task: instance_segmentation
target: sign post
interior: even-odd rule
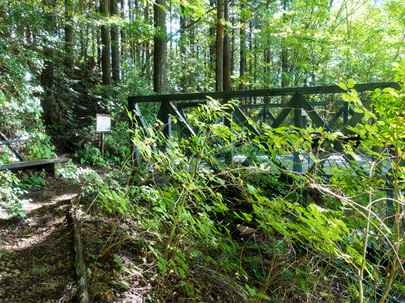
[[[97,133],[101,133],[101,147],[102,157],[104,160],[104,134],[111,131],[111,115],[101,114],[97,114],[96,117],[96,131]]]

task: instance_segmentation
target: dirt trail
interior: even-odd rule
[[[75,282],[74,251],[72,241],[71,227],[67,219],[71,199],[79,193],[80,188],[67,180],[59,179],[50,179],[48,185],[39,191],[34,191],[24,196],[25,202],[23,206],[27,213],[27,220],[22,220],[15,218],[7,219],[3,210],[0,221],[0,302],[72,302],[75,294],[76,286]]]

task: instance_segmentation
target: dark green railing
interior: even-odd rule
[[[293,118],[290,124],[300,128],[305,127],[305,117],[308,117],[315,127],[321,127],[332,132],[332,127],[339,118],[343,118],[343,129],[338,130],[344,134],[348,134],[347,126],[354,126],[363,119],[363,114],[356,112],[349,107],[349,103],[341,100],[341,95],[330,101],[307,102],[307,96],[314,95],[323,95],[342,94],[346,92],[338,86],[334,85],[332,86],[302,87],[280,88],[253,90],[178,94],[168,95],[133,96],[128,98],[129,109],[134,115],[139,125],[146,127],[139,104],[146,102],[156,102],[160,103],[160,107],[157,117],[165,126],[163,132],[167,137],[171,137],[172,132],[171,117],[176,116],[181,129],[187,135],[195,135],[194,130],[190,127],[184,114],[184,108],[189,107],[198,106],[203,99],[212,98],[218,100],[224,103],[230,100],[236,99],[241,100],[248,98],[266,97],[267,103],[236,106],[233,112],[234,115],[241,124],[247,127],[255,134],[259,134],[258,129],[247,122],[247,118],[245,114],[242,110],[251,109],[260,109],[259,114],[252,119],[257,122],[264,118],[265,122],[271,121],[270,126],[274,128],[280,127],[290,113],[293,112]],[[389,87],[399,89],[398,83],[394,82],[358,84],[353,87],[359,93],[364,93],[368,91],[373,91],[378,88],[383,89]],[[316,108],[322,106],[332,106],[341,107],[333,113],[328,114],[329,121],[317,112]],[[272,103],[267,101],[272,97],[282,97],[287,102],[279,103]],[[364,106],[369,107],[371,100],[365,96],[362,101]],[[270,113],[270,109],[279,108],[277,114]],[[289,100],[287,96],[291,96]]]

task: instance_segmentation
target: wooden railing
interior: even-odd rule
[[[362,122],[364,115],[361,111],[355,111],[348,102],[342,101],[342,94],[347,93],[338,86],[303,87],[283,88],[254,90],[198,93],[167,95],[136,96],[128,98],[129,109],[137,121],[138,125],[147,128],[138,104],[146,102],[160,102],[160,108],[156,118],[165,124],[163,132],[167,137],[171,137],[172,133],[171,117],[176,115],[180,131],[190,136],[195,135],[194,131],[188,124],[184,109],[197,106],[209,98],[217,99],[223,103],[235,99],[240,100],[255,99],[263,97],[263,102],[238,106],[234,108],[233,114],[241,124],[257,135],[261,135],[259,130],[249,122],[245,113],[250,110],[256,110],[256,115],[252,118],[257,124],[260,120],[273,128],[281,127],[283,123],[293,125],[299,128],[305,128],[308,117],[315,127],[320,127],[328,131],[339,131],[346,136],[350,135],[349,127],[353,127]],[[369,109],[372,101],[367,92],[390,87],[396,89],[400,89],[399,83],[394,82],[358,84],[353,87],[359,94],[362,105]],[[301,173],[302,166],[299,151],[294,151],[293,156],[293,170]],[[334,151],[340,152],[342,148],[339,142],[335,142]],[[319,107],[328,107],[327,114],[320,114]],[[351,165],[357,165],[350,155],[346,155]],[[272,102],[272,99],[284,100],[287,102]],[[392,198],[392,191],[388,190],[386,194]],[[388,201],[386,206],[391,207],[393,203]],[[308,102],[309,98],[319,100]],[[292,114],[292,119],[285,121]],[[344,120],[338,124],[339,119]]]
[[[293,113],[290,124],[303,129],[307,116],[315,127],[322,127],[330,132],[339,118],[343,119],[341,132],[345,135],[349,133],[347,126],[354,126],[363,119],[363,114],[350,109],[349,103],[341,100],[341,94],[346,93],[338,85],[331,86],[303,87],[279,88],[241,91],[230,91],[165,95],[133,96],[128,98],[129,109],[134,115],[139,125],[146,127],[139,104],[146,102],[157,102],[161,104],[157,117],[165,126],[163,132],[169,138],[172,134],[172,124],[171,117],[176,115],[182,131],[190,136],[195,134],[193,130],[189,125],[184,112],[184,108],[198,106],[203,99],[212,98],[224,103],[234,99],[242,100],[248,98],[254,98],[265,97],[267,103],[244,105],[235,107],[233,114],[242,125],[248,127],[254,134],[260,134],[259,130],[249,123],[243,110],[252,109],[260,109],[259,114],[252,118],[256,122],[264,118],[265,122],[273,128],[280,127],[289,115]],[[366,92],[389,87],[400,89],[398,83],[394,82],[358,84],[353,87],[362,97],[363,106],[370,107],[371,101]],[[339,96],[328,101],[307,102],[307,97],[314,95],[324,96],[334,94],[339,94]],[[320,115],[316,108],[323,106],[331,106],[335,106],[335,111],[328,113],[327,117]],[[282,97],[286,102],[271,103],[272,97]],[[278,113],[272,113],[269,109],[278,109]]]

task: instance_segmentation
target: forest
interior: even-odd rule
[[[405,1],[399,0],[0,0],[0,302],[389,302],[405,302],[405,199],[402,193],[405,177]],[[100,128],[101,116],[108,123]]]

